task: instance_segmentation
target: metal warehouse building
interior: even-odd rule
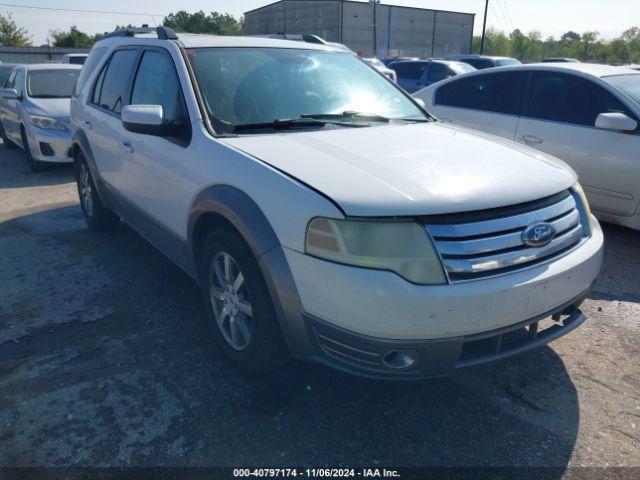
[[[453,54],[470,53],[475,15],[466,13],[396,6],[380,5],[374,7],[371,3],[343,0],[282,0],[245,13],[245,30],[248,35],[283,34],[316,34],[328,41],[342,43],[364,56],[374,56],[374,37],[377,45],[377,56],[381,58],[392,56],[407,56],[430,57]]]

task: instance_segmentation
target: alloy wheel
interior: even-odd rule
[[[81,163],[80,166],[79,185],[79,189],[80,197],[83,207],[86,213],[89,217],[93,217],[93,206],[92,185],[91,185],[89,169],[87,167],[85,163]]]

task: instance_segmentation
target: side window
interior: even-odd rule
[[[93,48],[90,53],[80,73],[75,85],[74,90],[73,96],[77,97],[87,80],[90,75],[104,56],[107,51],[107,47],[101,47],[99,48]]]
[[[94,91],[94,103],[101,107],[117,113],[121,111],[127,90],[128,85],[138,52],[137,50],[120,50],[115,52],[105,70],[96,83],[96,91]]]
[[[131,100],[131,105],[161,105],[163,109],[164,121],[168,123],[186,123],[185,107],[180,83],[174,65],[173,59],[166,53],[149,49],[143,54],[134,83]]]
[[[526,72],[502,72],[474,76],[459,80],[459,89],[456,96],[456,106],[464,108],[507,114],[519,114],[521,99]]]
[[[623,104],[607,91],[590,81],[576,76],[557,72],[534,72],[531,87],[528,105],[528,116],[534,118],[591,127],[595,126],[596,118],[600,113],[615,112],[622,112],[633,116]]]
[[[437,105],[450,106],[456,106],[456,99],[459,85],[460,81],[452,81],[448,83],[437,89],[435,97],[435,102]]]
[[[9,88],[10,89],[14,88],[15,80],[15,78],[17,74],[17,70],[13,70],[9,76],[5,85],[5,88]]]
[[[448,78],[454,75],[454,72],[447,66],[443,64],[437,63],[433,63],[430,70],[429,75],[429,81],[436,82]]]
[[[24,83],[26,74],[24,69],[20,69],[19,71],[18,69],[16,76],[14,80],[13,88],[15,88],[19,96],[22,96],[24,92]]]
[[[485,69],[494,67],[494,66],[491,61],[484,59],[469,59],[465,60],[462,60],[466,63],[471,65],[477,69]]]

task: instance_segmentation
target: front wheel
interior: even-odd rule
[[[202,255],[200,259],[201,286],[207,312],[218,343],[227,357],[246,375],[254,375],[275,369],[287,361],[288,355],[267,287],[254,256],[240,235],[230,229],[221,228],[211,231],[206,237]]]
[[[116,226],[119,221],[119,217],[105,207],[102,203],[96,191],[95,184],[88,166],[83,157],[80,155],[76,160],[76,179],[81,208],[87,224],[92,230],[104,230]]]

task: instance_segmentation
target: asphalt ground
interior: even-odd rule
[[[295,362],[270,376],[249,380],[236,373],[216,347],[194,282],[124,223],[106,234],[88,230],[81,215],[71,167],[59,167],[40,173],[29,172],[21,151],[0,149],[0,467],[21,466],[201,466],[508,466],[581,467],[640,467],[640,232],[607,225],[604,268],[583,309],[590,319],[583,326],[552,344],[510,360],[460,371],[449,379],[401,383],[366,380],[320,366]]]

